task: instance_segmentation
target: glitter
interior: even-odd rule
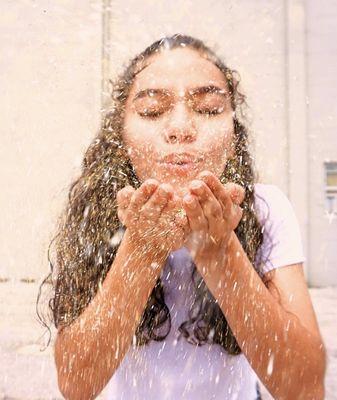
[[[151,265],[150,265],[153,270],[155,270],[159,268],[161,266],[156,262],[152,262]]]

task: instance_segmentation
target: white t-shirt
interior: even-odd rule
[[[255,205],[258,218],[267,234],[258,252],[257,258],[262,257],[263,259],[267,258],[266,262],[261,265],[259,270],[260,276],[273,269],[292,264],[306,261],[303,250],[301,234],[297,218],[292,205],[287,197],[276,185],[256,183],[254,186],[255,192]],[[266,201],[269,207],[269,210],[265,203],[262,199]]]
[[[230,356],[219,344],[207,344],[196,346],[190,343],[182,336],[178,339],[179,335],[178,328],[181,323],[189,319],[187,314],[194,298],[194,288],[191,277],[193,267],[191,257],[187,248],[184,247],[170,254],[161,275],[164,286],[165,302],[170,310],[171,320],[171,329],[164,341],[151,341],[146,345],[138,347],[131,345],[119,367],[108,383],[106,400],[211,400],[253,400],[257,398],[256,385],[258,378],[243,353],[237,356]],[[270,235],[271,240],[264,242],[260,249],[259,256],[263,258],[270,253],[269,257],[270,261],[265,264],[261,264],[259,272],[261,276],[271,269],[305,261],[298,222],[290,202],[283,192],[275,185],[256,183],[255,188],[255,205],[257,215],[266,232]]]

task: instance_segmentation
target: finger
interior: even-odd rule
[[[125,226],[126,224],[126,210],[131,200],[132,195],[135,191],[135,190],[132,186],[128,185],[117,192],[116,201],[117,199],[117,215],[121,223]]]
[[[203,209],[204,213],[206,217],[217,218],[221,218],[223,213],[221,205],[218,200],[214,195],[210,188],[202,181],[193,180],[190,187],[193,193],[195,193],[198,197],[198,199]]]
[[[191,230],[196,231],[205,230],[203,231],[208,231],[208,222],[205,216],[201,205],[197,196],[191,193],[184,196],[183,200],[184,206],[188,220]]]
[[[243,210],[240,206],[233,203],[232,217],[230,219],[230,227],[232,230],[236,229],[243,215]]]
[[[206,183],[211,189],[214,194],[220,201],[223,208],[223,212],[226,219],[230,224],[230,226],[234,225],[233,229],[235,229],[242,217],[243,213],[243,209],[239,205],[244,200],[245,194],[245,189],[240,185],[230,182],[223,185],[219,180],[212,172],[208,171],[202,171],[198,176],[199,179]]]
[[[171,211],[177,209],[181,206],[182,203],[180,198],[177,194],[173,192],[173,194],[171,198],[169,199],[165,208],[165,211],[169,213]]]
[[[138,189],[133,193],[131,198],[129,207],[128,209],[129,213],[128,215],[132,218],[138,219],[140,209],[148,200],[152,195],[159,185],[158,181],[154,179],[149,179],[142,183],[139,189]]]
[[[132,195],[135,191],[135,189],[131,186],[129,185],[125,187],[117,192],[117,196],[116,196],[118,208],[124,209],[128,207],[131,200]]]
[[[224,217],[226,218],[230,215],[231,211],[232,203],[230,185],[227,184],[223,185],[220,181],[212,172],[208,171],[204,171],[198,175],[199,180],[202,180],[211,190],[214,195],[218,200],[222,207]]]
[[[167,203],[166,207],[163,210],[162,215],[166,215],[169,225],[173,228],[178,226],[184,229],[186,234],[189,230],[188,220],[186,212],[183,205],[183,201],[180,196],[179,197],[175,192],[170,200]]]
[[[192,191],[198,195],[199,202],[202,208],[203,212],[208,224],[208,232],[214,239],[220,235],[223,228],[223,224],[222,223],[224,220],[223,210],[221,205],[210,189],[204,182],[200,181],[193,181],[192,184]],[[194,185],[193,183],[197,182],[200,184]]]
[[[163,183],[159,185],[157,189],[150,198],[145,205],[142,206],[141,210],[142,216],[146,219],[158,219],[163,209],[166,205],[168,201],[173,195],[173,189],[171,185]]]
[[[234,182],[229,182],[227,183],[230,194],[230,196],[233,202],[238,205],[242,203],[245,197],[245,190],[241,185],[233,183]]]

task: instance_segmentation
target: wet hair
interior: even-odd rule
[[[217,66],[226,78],[233,111],[235,156],[227,161],[220,178],[221,183],[234,182],[245,188],[245,197],[241,204],[243,215],[235,232],[254,269],[261,275],[259,267],[264,261],[259,254],[259,249],[266,238],[255,212],[254,201],[254,183],[258,180],[253,168],[253,160],[248,149],[248,136],[244,121],[245,96],[238,89],[240,78],[237,72],[226,66],[217,55],[200,40],[179,33],[156,41],[133,59],[122,74],[113,83],[111,107],[105,111],[99,132],[85,152],[80,175],[70,186],[67,204],[58,221],[57,231],[48,249],[50,272],[41,284],[37,300],[37,315],[44,325],[49,328],[38,308],[42,287],[46,284],[51,285],[51,295],[48,304],[49,317],[57,328],[61,325],[70,325],[86,308],[107,276],[116,255],[124,229],[118,218],[116,196],[117,192],[128,184],[138,189],[141,184],[130,161],[122,139],[123,125],[126,102],[136,75],[150,56],[157,54],[164,50],[185,47],[192,49],[203,55]],[[201,345],[207,342],[221,345],[229,354],[236,355],[240,354],[241,350],[231,329],[218,304],[198,272],[194,264],[192,278],[195,288],[195,299],[189,314],[189,319],[180,325],[179,331],[190,343]],[[165,302],[163,282],[159,277],[150,295],[135,333],[136,345],[143,345],[152,340],[160,341],[165,339],[171,328],[170,312]],[[55,260],[51,261],[50,250],[54,243]],[[162,334],[163,327],[167,327],[166,332]]]

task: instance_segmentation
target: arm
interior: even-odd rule
[[[59,329],[55,344],[55,359],[57,370],[59,388],[66,399],[94,399],[103,389],[118,367],[131,344],[132,337],[139,322],[149,296],[159,276],[164,260],[158,256],[149,255],[146,259],[142,255],[142,251],[133,247],[128,234],[127,229],[113,263],[101,289],[83,312],[70,326]],[[153,269],[150,265],[157,262],[157,268]],[[144,264],[150,267],[144,268]]]
[[[274,292],[268,290],[253,267],[243,249],[234,231],[229,242],[226,257],[215,255],[212,260],[199,260],[199,269],[208,287],[218,302],[235,336],[240,347],[254,370],[273,397],[278,400],[318,400],[324,398],[324,380],[326,365],[326,352],[314,316],[309,296],[303,276],[295,270],[290,275],[288,267],[277,274],[278,278],[273,280]],[[275,292],[281,292],[281,303],[276,299]],[[281,273],[288,275],[281,279]],[[287,304],[286,309],[283,304]]]
[[[188,201],[185,208],[191,228],[195,233],[196,239],[193,244],[193,255],[195,263],[206,284],[219,304],[240,347],[258,376],[276,400],[320,400],[324,398],[324,379],[326,367],[326,351],[315,320],[312,307],[303,274],[299,274],[297,269],[284,268],[282,274],[280,270],[267,289],[251,263],[234,231],[242,217],[243,211],[238,205],[244,198],[244,188],[239,189],[234,202],[232,196],[231,183],[224,186],[212,173],[206,171],[199,174],[198,185],[190,185],[190,193],[198,199],[193,208],[188,208]],[[283,204],[286,211],[294,216],[290,203],[279,192],[277,200]],[[293,220],[290,226],[281,224],[283,235],[288,234],[294,226]],[[282,304],[275,297],[275,287],[281,294]]]

